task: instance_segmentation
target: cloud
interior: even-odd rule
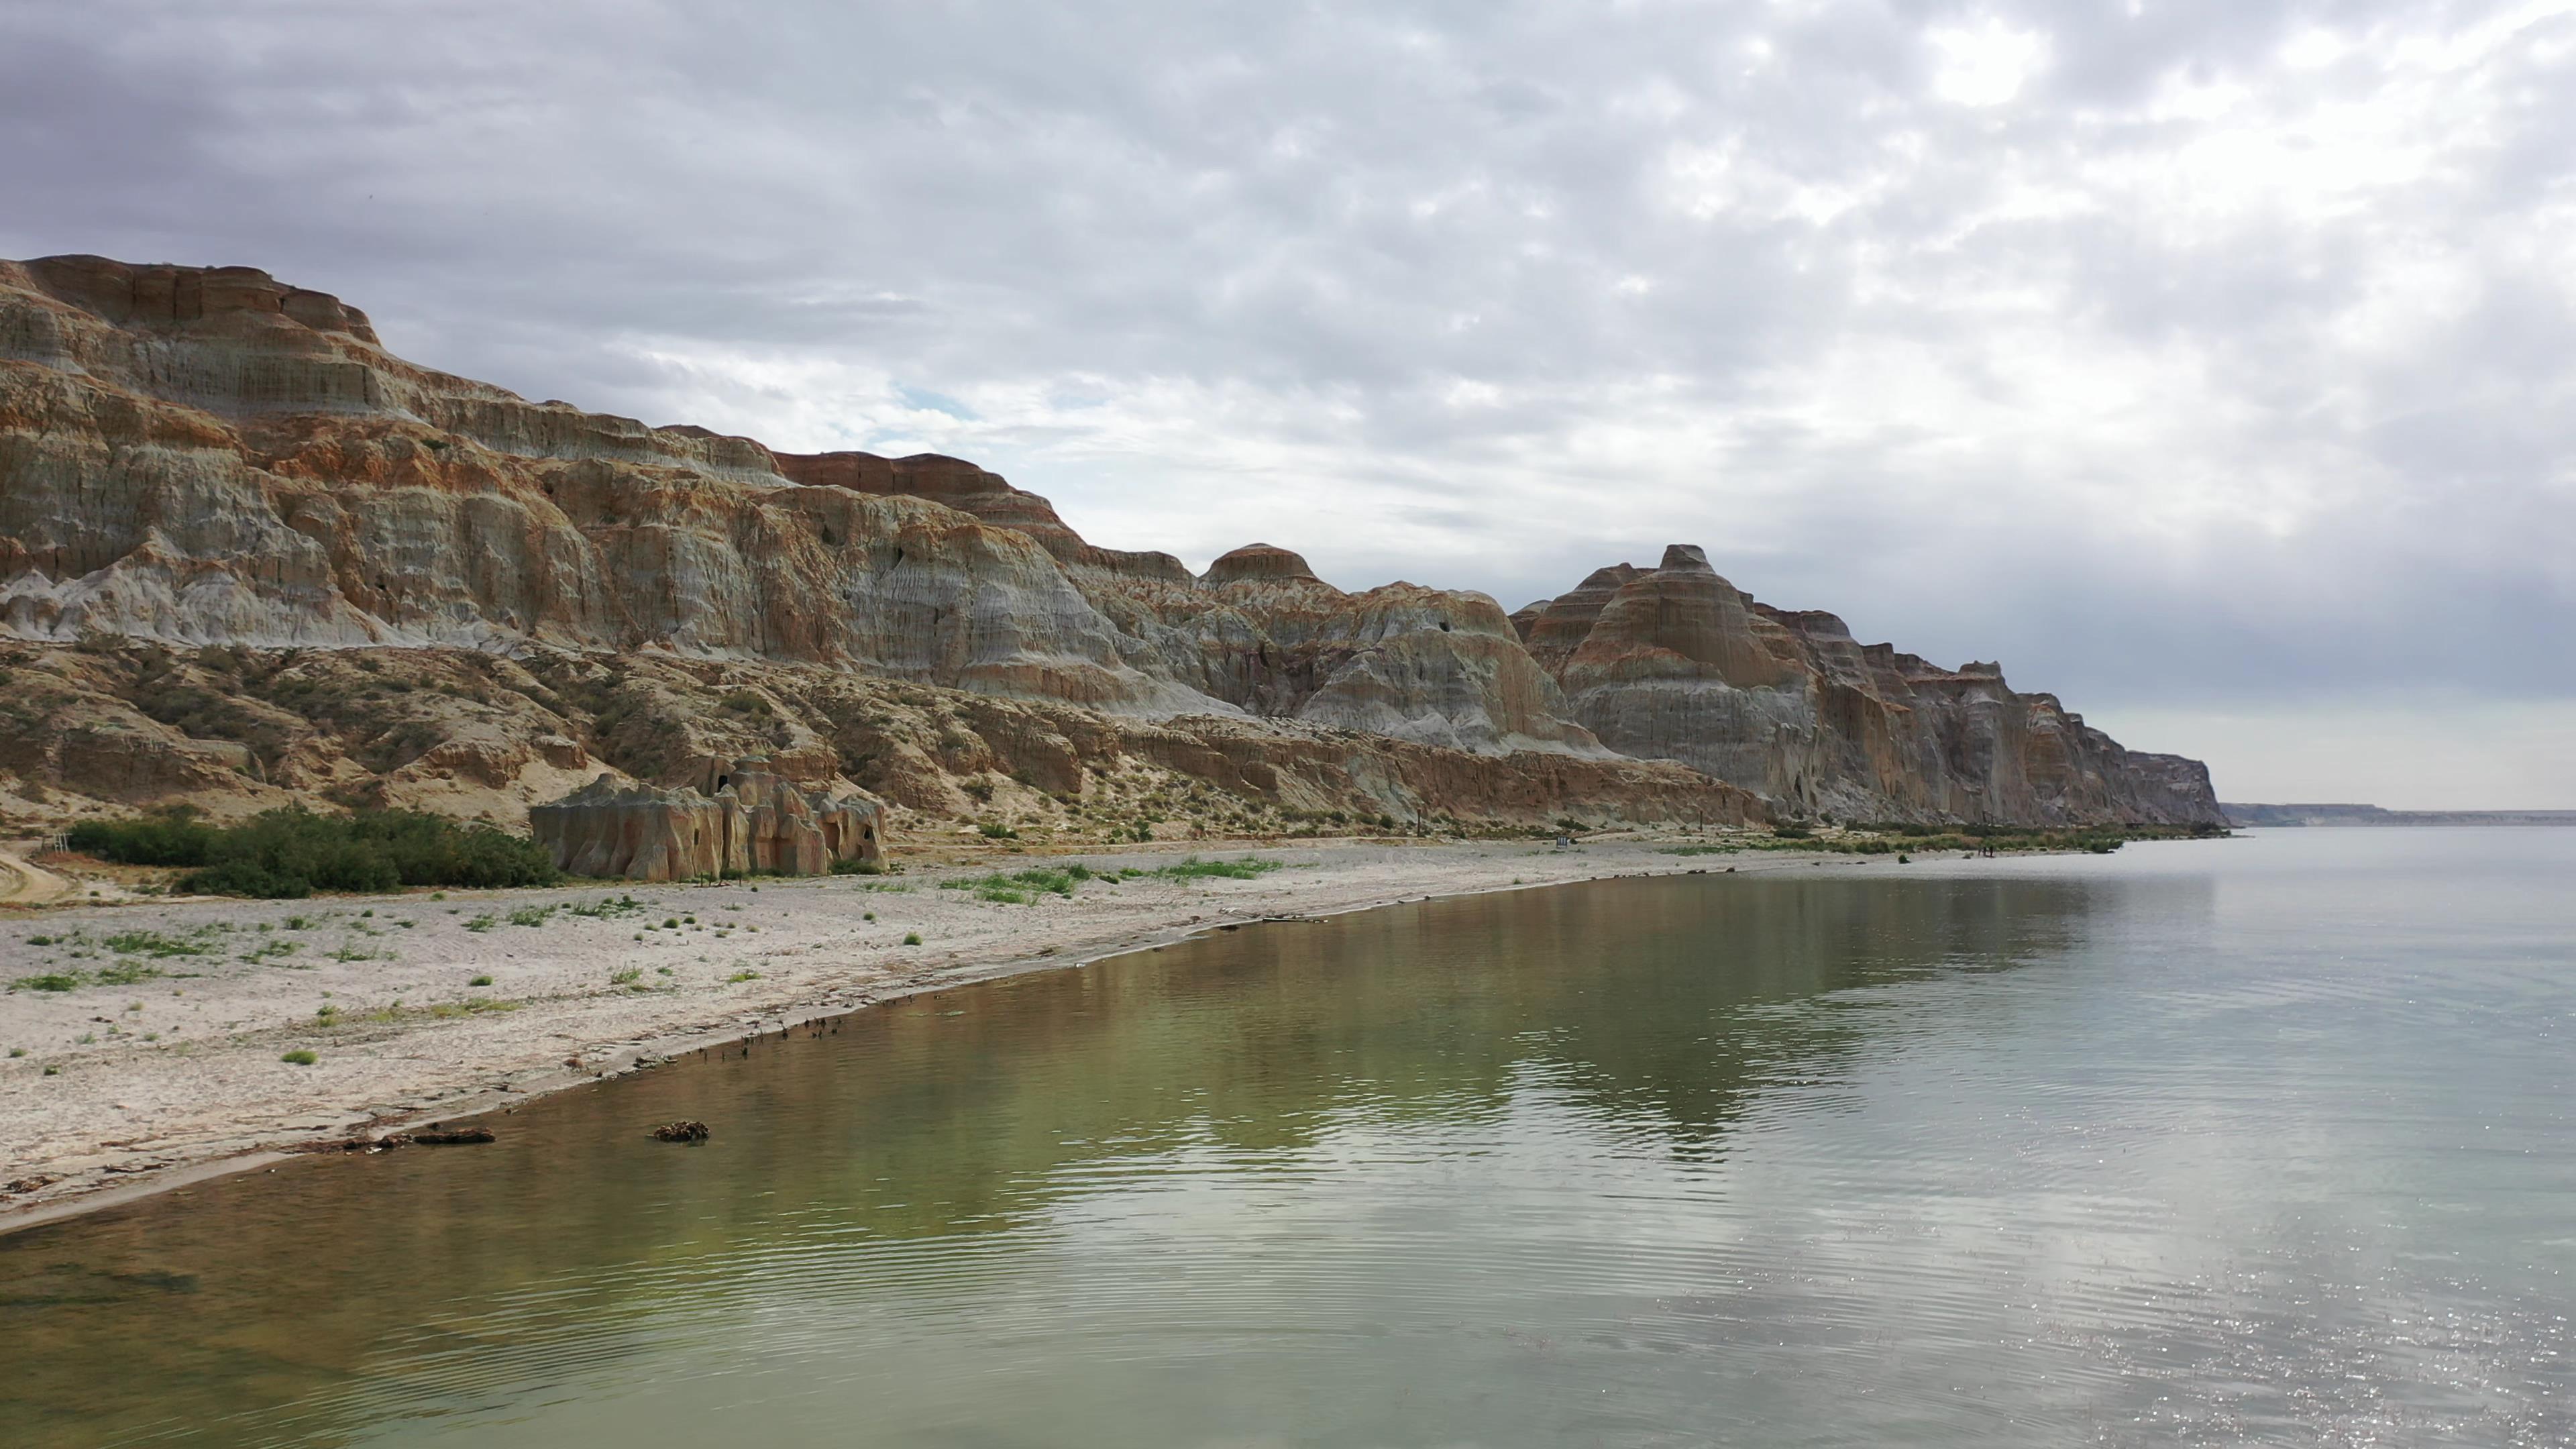
[[[999,466],[1101,542],[1205,558],[1254,537],[1299,548],[1346,585],[1404,576],[1527,602],[1606,562],[1698,540],[1742,586],[1942,659],[1991,658],[2083,709],[2322,720],[2398,689],[2576,713],[2576,33],[2570,3],[1741,3],[1038,6],[396,2],[202,8],[105,0],[0,13],[0,251],[255,264],[361,304],[406,355],[548,398],[747,432],[787,447],[939,448]]]

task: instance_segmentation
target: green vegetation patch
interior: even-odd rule
[[[222,935],[232,927],[218,923],[175,934],[135,928],[95,937],[83,929],[28,939],[26,944],[64,950],[77,961],[112,954],[117,958],[102,965],[54,970],[15,978],[9,989],[65,992],[95,985],[118,986],[131,985],[171,974],[152,961],[220,955],[226,947]]]
[[[1285,863],[1272,859],[1248,856],[1232,860],[1203,860],[1194,856],[1176,864],[1147,872],[1154,876],[1175,879],[1229,878],[1234,879],[1252,879],[1283,868]]]
[[[383,891],[425,885],[486,888],[553,884],[559,876],[543,846],[487,826],[467,825],[421,812],[386,810],[331,816],[288,806],[231,826],[215,826],[175,813],[136,820],[84,822],[70,833],[71,847],[116,863],[190,867],[177,884],[184,891],[268,898],[300,898],[318,891]]]
[[[160,958],[217,954],[221,944],[213,939],[215,932],[208,928],[181,935],[171,935],[149,930],[131,930],[104,937],[102,945],[120,954],[145,955]]]
[[[130,865],[195,867],[205,865],[221,830],[181,811],[130,820],[84,821],[73,826],[67,836],[68,848],[106,860]]]

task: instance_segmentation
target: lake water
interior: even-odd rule
[[[1321,923],[1269,925],[1087,968],[954,991],[521,1108],[492,1146],[309,1160],[0,1240],[0,1439],[9,1444],[896,1445],[914,1446],[2569,1445],[2576,1432],[2576,830],[2305,830],[2071,858],[1621,881],[1413,905]],[[652,1143],[644,1130],[676,1116],[713,1124],[703,1148]]]

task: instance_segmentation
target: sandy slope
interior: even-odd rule
[[[1642,844],[1593,844],[1567,853],[1528,843],[1417,845],[1329,843],[1260,850],[1287,867],[1252,880],[1133,879],[1012,906],[937,884],[974,871],[917,865],[904,875],[709,885],[449,893],[271,903],[206,900],[31,912],[0,926],[0,982],[61,972],[89,972],[75,991],[18,989],[0,996],[0,1049],[25,1052],[0,1062],[0,1230],[259,1160],[268,1151],[464,1115],[709,1043],[964,980],[1064,965],[1261,916],[1334,913],[1404,899],[1623,874],[1852,867],[1857,860],[1773,854],[1683,857]],[[1153,868],[1182,858],[1175,850],[1078,857],[1095,866]],[[94,980],[122,963],[161,973],[118,983]],[[574,914],[623,897],[637,903],[602,915]],[[143,931],[189,954],[152,955]],[[1064,863],[1003,856],[984,868]],[[311,1067],[281,1061],[294,1048],[319,1054]],[[1213,859],[1244,852],[1201,847]]]
[[[51,902],[69,893],[72,888],[69,882],[8,851],[0,851],[0,904],[29,905]]]

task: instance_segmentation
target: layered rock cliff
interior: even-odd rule
[[[2181,757],[2130,752],[2049,696],[2011,691],[1996,664],[1971,663],[1950,671],[1884,644],[1860,645],[1833,614],[1779,610],[1756,602],[1716,573],[1700,548],[1675,544],[1651,571],[1623,564],[1597,571],[1567,595],[1528,606],[1513,617],[1534,657],[1561,683],[1571,714],[1607,746],[1634,757],[1675,760],[1763,795],[1797,812],[1856,817],[1984,821],[2213,823],[2215,803],[2205,767]]]
[[[0,770],[95,803],[322,792],[515,815],[608,765],[631,778],[681,785],[726,751],[766,753],[786,770],[855,781],[921,811],[973,814],[960,762],[979,752],[1026,778],[1009,787],[1079,800],[1091,777],[1140,759],[1261,807],[1362,817],[1747,821],[1779,810],[2043,820],[2218,818],[2189,763],[2127,754],[2045,698],[1851,641],[1830,616],[1781,614],[1745,599],[1687,553],[1656,570],[1612,569],[1515,621],[1487,596],[1396,583],[1352,594],[1324,582],[1292,551],[1253,544],[1195,574],[1171,555],[1102,549],[1078,537],[1043,499],[955,458],[780,454],[751,441],[539,403],[395,358],[356,309],[249,269],[142,266],[63,256],[0,266],[0,641],[41,686],[0,718]],[[631,716],[574,691],[605,662],[659,691],[688,748],[620,738]],[[1017,742],[924,749],[911,725],[993,712],[955,699],[1017,703]],[[451,703],[494,696],[487,662],[537,680],[527,707]],[[728,702],[748,693],[768,722],[747,741]],[[337,680],[326,708],[287,686],[311,676]],[[372,662],[374,682],[343,680],[342,659]]]

